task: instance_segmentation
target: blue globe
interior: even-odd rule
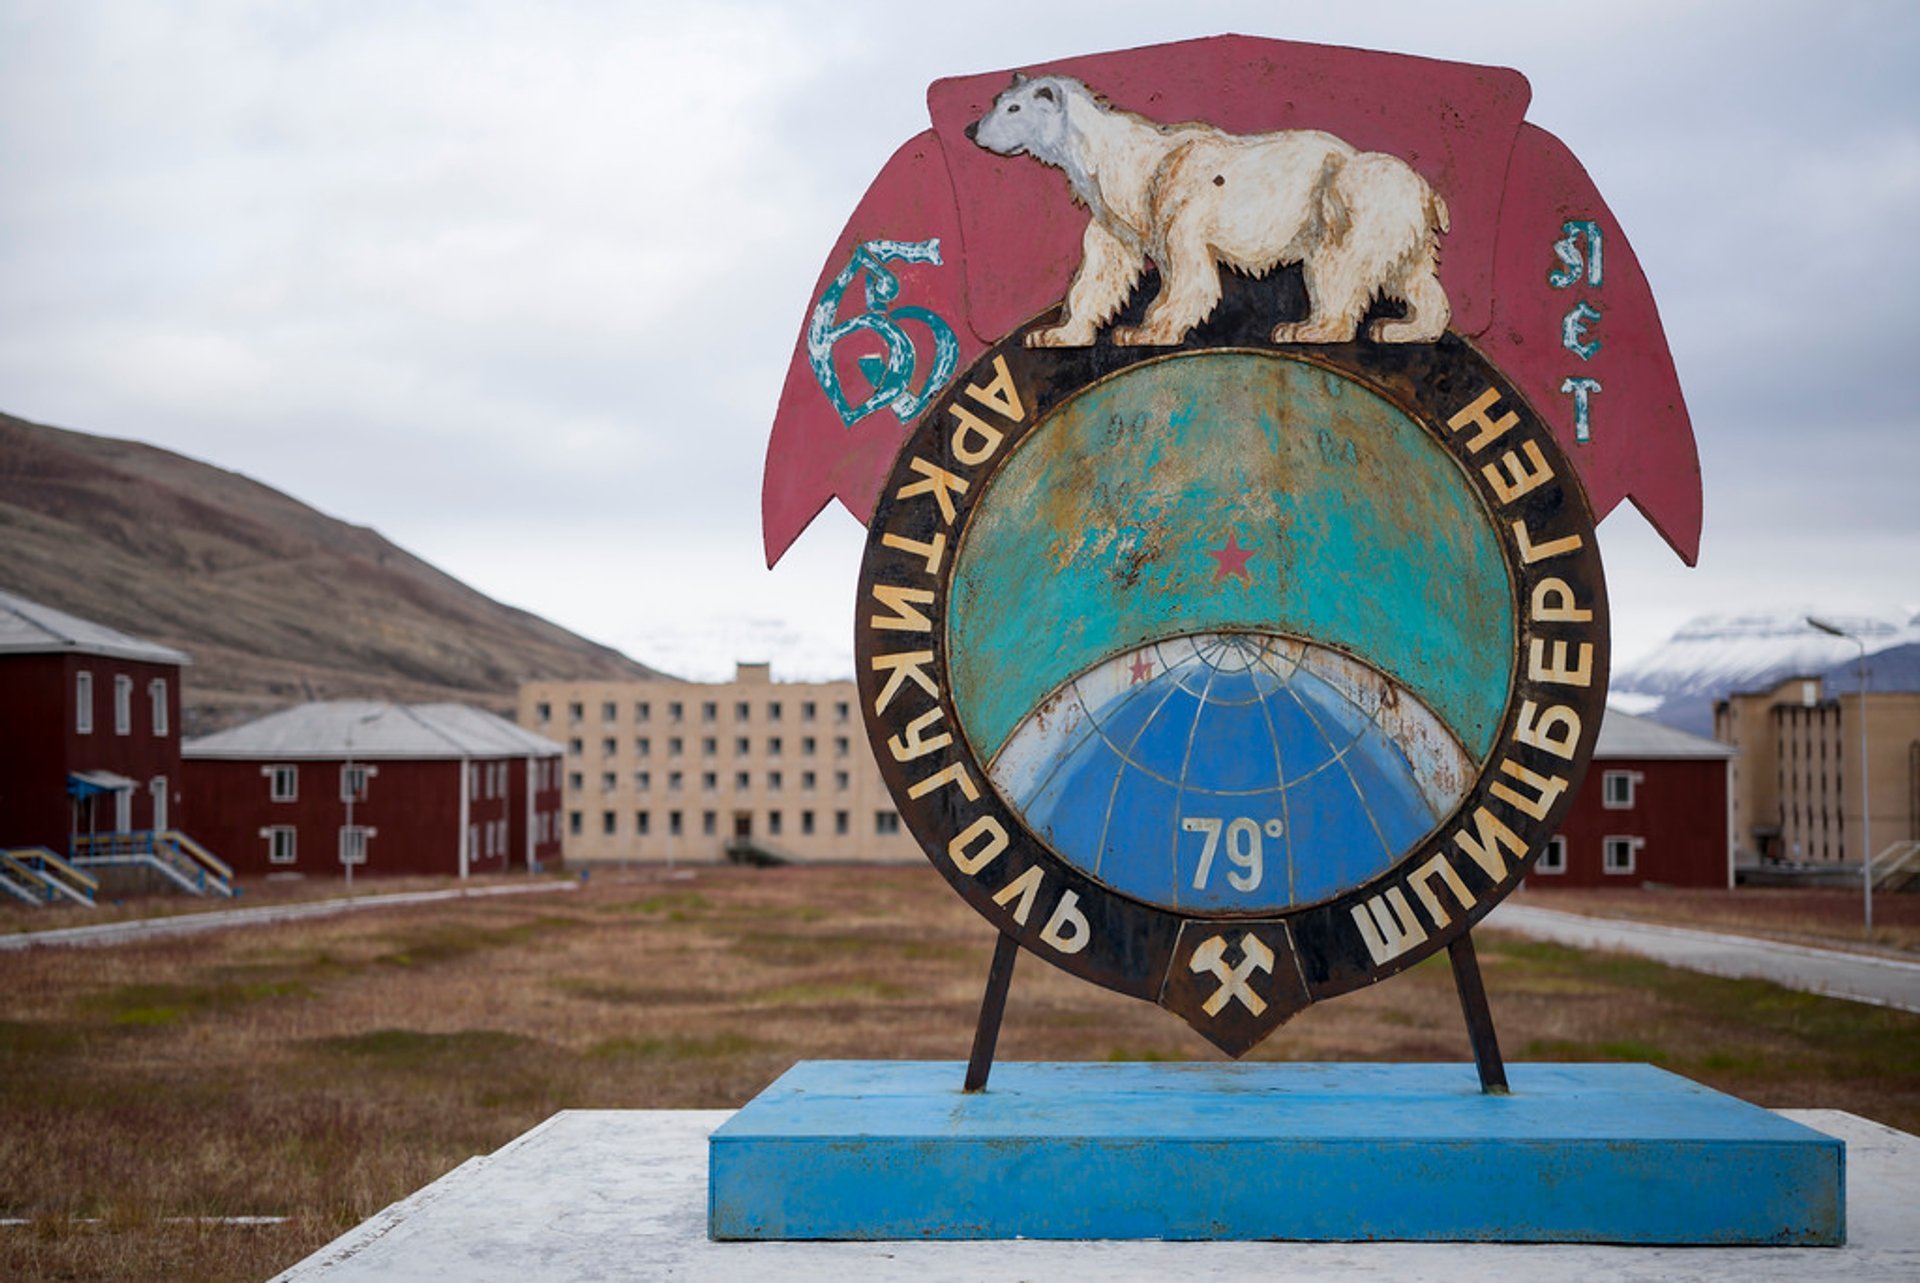
[[[1117,655],[1068,682],[1021,722],[991,763],[990,774],[1001,793],[1060,855],[1116,891],[1171,908],[1269,913],[1321,901],[1388,869],[1454,810],[1475,772],[1471,758],[1439,718],[1403,685],[1342,651],[1279,635],[1223,631],[1162,640]]]

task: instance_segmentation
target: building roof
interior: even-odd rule
[[[399,705],[374,701],[332,701],[298,705],[228,730],[183,742],[182,756],[193,759],[355,760],[487,758],[558,755],[563,746],[483,710],[456,704]]]
[[[80,618],[10,593],[0,591],[0,653],[27,654],[50,653],[80,653],[175,665],[191,663],[186,653],[126,634],[106,626]]]
[[[1678,730],[1648,718],[1626,713],[1609,706],[1604,713],[1594,753],[1595,759],[1726,759],[1737,755],[1737,749],[1731,745]]]

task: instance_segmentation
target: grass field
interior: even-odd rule
[[[0,957],[0,1216],[28,1220],[0,1230],[0,1277],[263,1278],[474,1154],[489,1152],[558,1109],[737,1106],[800,1057],[963,1059],[992,944],[991,930],[924,866],[880,869],[702,869],[690,875],[605,877],[573,892],[445,902],[106,949],[40,949]],[[1510,1059],[1645,1059],[1764,1105],[1845,1108],[1908,1130],[1920,1130],[1920,1017],[1484,933],[1479,950],[1504,1049]],[[1086,986],[1025,955],[1019,964],[1000,1048],[1002,1059],[1217,1059],[1217,1054],[1167,1012]],[[1466,1060],[1468,1049],[1444,961],[1434,960],[1395,981],[1307,1011],[1254,1052],[1255,1059]],[[280,1224],[232,1225],[202,1218],[285,1216]]]

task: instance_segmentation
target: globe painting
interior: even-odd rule
[[[1137,363],[1061,401],[992,475],[954,555],[947,623],[954,705],[971,747],[1001,796],[1039,840],[1098,882],[1147,904],[1200,913],[1279,913],[1333,898],[1391,869],[1452,813],[1487,761],[1507,706],[1517,642],[1512,582],[1490,516],[1447,449],[1398,406],[1348,375],[1281,353],[1214,350]]]
[[[1166,906],[1213,910],[1280,910],[1314,902],[1383,871],[1456,806],[1473,774],[1471,759],[1435,717],[1406,689],[1338,651],[1281,637],[1241,633],[1215,633],[1171,639],[1127,652],[1075,679],[1020,725],[992,764],[991,778],[1033,829],[1067,858],[1114,889]]]

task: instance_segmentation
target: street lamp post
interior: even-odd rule
[[[1807,616],[1806,623],[1822,632],[1849,640],[1858,647],[1860,750],[1859,772],[1861,783],[1861,836],[1863,852],[1863,891],[1865,932],[1871,936],[1873,913],[1873,857],[1870,836],[1870,796],[1868,784],[1868,739],[1867,732],[1868,676],[1865,641],[1856,634],[1817,617]]]

